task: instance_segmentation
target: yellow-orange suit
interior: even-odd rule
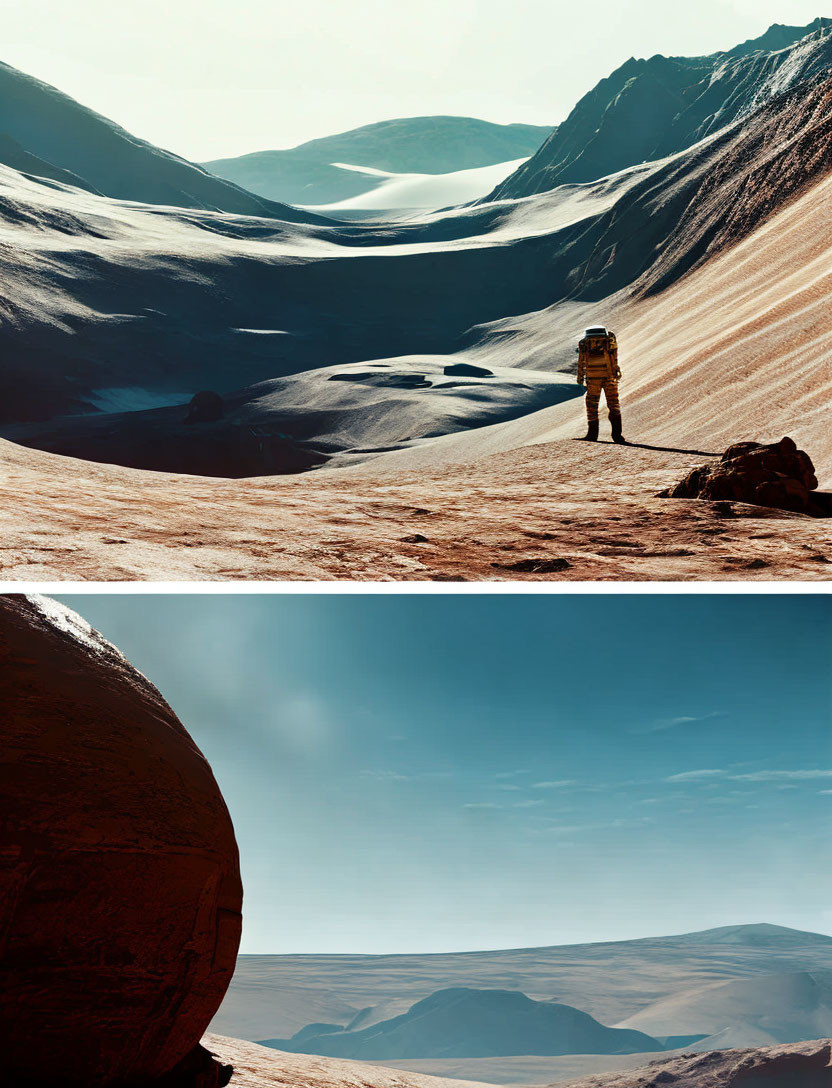
[[[579,343],[578,382],[587,386],[586,401],[587,420],[591,423],[598,422],[600,397],[603,389],[610,417],[620,414],[619,383],[621,373],[618,363],[618,355],[617,342],[614,334],[610,333],[606,336],[584,337]]]

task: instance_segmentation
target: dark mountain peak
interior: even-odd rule
[[[547,142],[485,199],[520,198],[549,190],[561,184],[590,182],[641,163],[659,160],[682,151],[740,119],[789,90],[827,75],[832,63],[832,20],[820,19],[804,28],[773,26],[763,36],[729,50],[704,57],[680,58],[657,54],[646,60],[629,59],[584,96]]]
[[[757,52],[774,52],[791,46],[807,37],[817,33],[826,31],[832,24],[832,19],[822,17],[818,17],[805,26],[791,26],[778,23],[774,23],[760,36],[742,43],[724,52],[728,56],[742,56]]]

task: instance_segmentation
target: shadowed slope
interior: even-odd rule
[[[610,1029],[574,1007],[553,1002],[535,1002],[520,992],[463,988],[442,989],[413,1005],[405,1014],[358,1030],[315,1033],[313,1024],[291,1040],[269,1040],[267,1044],[285,1050],[363,1059],[484,1057],[520,1054],[553,1055],[572,1053],[627,1053],[661,1050],[659,1042],[640,1031]]]
[[[183,159],[138,138],[54,88],[5,64],[0,63],[0,158],[8,166],[66,181],[69,173],[83,180],[84,187],[112,197],[149,203],[216,210],[302,222],[323,221],[307,213],[265,200]],[[22,164],[20,149],[43,162],[42,168]]]

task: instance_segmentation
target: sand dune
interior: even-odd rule
[[[518,168],[524,160],[519,159],[481,167],[439,174],[395,173],[335,163],[333,167],[358,173],[368,179],[368,190],[334,203],[302,206],[335,217],[343,217],[345,213],[392,211],[414,209],[435,209],[464,204],[478,199],[488,193],[498,183]]]
[[[425,178],[467,172],[524,159],[536,151],[552,131],[551,127],[518,124],[500,125],[472,118],[436,116],[387,120],[312,141],[288,150],[264,151],[203,163],[210,172],[267,198],[297,205],[335,205],[372,192],[386,177],[407,175]],[[496,177],[483,176],[483,186],[468,200],[485,195],[500,180],[512,171],[508,170]],[[454,201],[441,200],[424,206],[442,206]],[[374,203],[373,208],[399,206]]]
[[[709,1037],[696,1044],[696,1049],[713,1049],[729,1039],[728,1045],[748,1046],[795,1042],[804,1039],[832,1035],[832,989],[829,978],[805,971],[779,974],[712,984],[708,986],[675,994],[659,1001],[620,1022],[619,1026],[631,1027],[658,1036],[701,1033]]]

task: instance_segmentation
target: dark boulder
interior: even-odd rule
[[[216,422],[222,419],[224,414],[224,407],[222,397],[214,391],[200,391],[194,395],[188,406],[188,411],[185,422],[190,423]]]
[[[812,462],[808,455],[799,449],[791,438],[785,437],[777,443],[740,442],[729,447],[718,462],[701,465],[691,470],[683,480],[660,493],[661,497],[682,498],[699,498],[714,501],[735,501],[816,516],[826,516],[828,512],[823,496],[815,494],[818,482]]]
[[[493,372],[485,368],[471,364],[463,363],[456,363],[444,367],[444,374],[448,376],[487,377],[494,377]]]

